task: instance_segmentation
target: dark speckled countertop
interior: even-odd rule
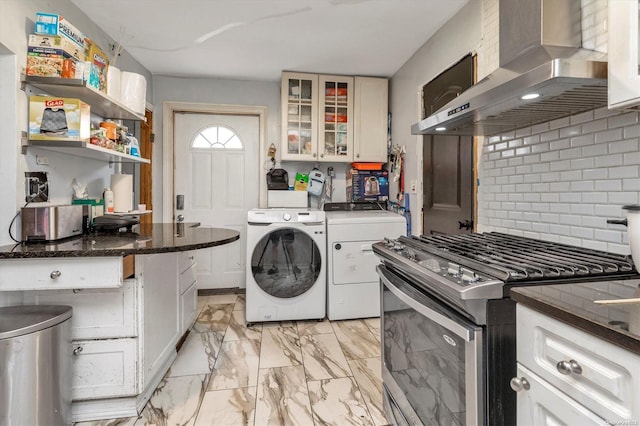
[[[640,303],[604,305],[594,303],[595,300],[615,300],[636,298],[640,297],[640,280],[625,280],[623,281],[607,281],[576,284],[567,284],[536,286],[512,288],[510,293],[512,299],[529,307],[631,351],[640,355]]]
[[[124,256],[134,254],[151,254],[184,251],[206,248],[226,244],[238,240],[240,234],[232,229],[199,227],[198,224],[180,223],[157,223],[148,225],[137,225],[132,232],[100,233],[95,233],[48,243],[25,243],[0,247],[0,259],[55,257]]]

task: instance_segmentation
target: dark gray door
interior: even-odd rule
[[[423,216],[423,234],[473,232],[473,211],[473,136],[425,135],[423,150],[423,189],[424,193]],[[473,84],[473,57],[469,55],[455,65],[441,74],[423,87],[424,117],[432,114]]]

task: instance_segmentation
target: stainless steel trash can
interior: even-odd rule
[[[23,306],[0,307],[0,425],[71,425],[71,364],[72,360],[71,325],[72,308],[68,306],[50,305],[21,305]]]

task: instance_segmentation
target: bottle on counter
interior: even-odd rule
[[[113,191],[109,188],[105,188],[103,196],[104,202],[105,213],[114,213],[114,198]]]

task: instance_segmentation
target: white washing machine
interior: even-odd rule
[[[255,322],[310,319],[324,319],[326,312],[326,228],[324,211],[305,209],[256,209],[248,211],[247,243],[246,322]]]
[[[377,204],[357,203],[332,203],[325,205],[327,226],[328,269],[327,276],[327,315],[330,320],[336,320],[375,317],[380,316],[380,289],[379,278],[375,268],[379,260],[372,250],[372,244],[386,238],[396,238],[407,233],[406,220],[402,215],[381,209]],[[374,207],[378,210],[368,210]]]

